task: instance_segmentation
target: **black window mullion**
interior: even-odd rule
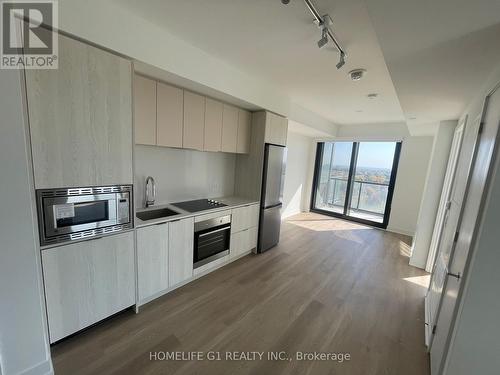
[[[351,154],[351,159],[349,169],[346,192],[346,196],[343,215],[347,216],[348,210],[351,204],[352,198],[352,193],[354,184],[355,166],[357,162],[358,153],[359,147],[359,142],[353,142]]]

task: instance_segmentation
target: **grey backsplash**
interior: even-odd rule
[[[222,152],[205,152],[183,149],[135,145],[135,207],[144,207],[144,184],[147,176],[152,176],[156,182],[156,204],[176,202],[186,200],[202,198],[211,198],[223,196],[230,196],[234,194],[235,165],[236,155]]]

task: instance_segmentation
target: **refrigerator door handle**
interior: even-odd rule
[[[282,207],[282,203],[278,203],[273,205],[263,207],[264,210],[271,209],[275,208]]]

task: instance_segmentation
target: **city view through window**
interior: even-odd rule
[[[383,223],[391,178],[393,162],[397,144],[396,142],[324,142],[322,146],[321,160],[317,174],[316,189],[314,208],[331,212],[342,215],[354,217],[379,223]],[[349,190],[349,179],[352,165],[352,182]]]

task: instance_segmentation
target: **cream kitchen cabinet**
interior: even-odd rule
[[[257,242],[257,227],[252,227],[236,233],[232,234],[231,240],[230,251],[230,258],[233,259],[240,257],[244,254],[248,254],[252,249],[256,248]]]
[[[157,91],[156,81],[139,75],[134,75],[134,118],[135,140],[135,144],[152,145],[156,145],[157,136],[156,123],[156,103]]]
[[[269,143],[279,145],[286,146],[288,127],[288,120],[285,118],[280,116],[273,113],[267,112],[266,115],[265,140],[265,143]]]
[[[199,150],[203,150],[204,142],[205,111],[205,97],[188,91],[184,91],[184,110],[183,133],[183,148],[186,148]]]
[[[251,113],[243,109],[239,109],[238,123],[237,138],[237,144],[236,153],[248,153],[250,149],[251,131],[251,119],[252,121]]]
[[[169,288],[169,223],[163,223],[137,229],[137,263],[138,299],[139,303]]]
[[[259,204],[254,204],[232,209],[231,234],[230,257],[232,259],[236,258],[251,251],[252,249],[256,248],[257,242],[257,232],[259,216]]]
[[[160,146],[173,147],[179,148],[183,147],[183,140],[184,94],[182,89],[159,82],[157,83],[156,108],[156,145]]]
[[[205,106],[205,117],[204,140],[204,151],[212,151],[214,152],[221,151],[222,132],[223,114],[223,104],[220,102],[206,97]]]
[[[259,204],[253,204],[232,209],[231,231],[232,233],[241,231],[249,228],[258,226],[259,212]]]
[[[169,287],[171,288],[180,284],[193,276],[193,245],[194,223],[194,217],[174,221],[169,223],[169,263]]]
[[[132,183],[132,66],[130,61],[106,51],[59,34],[59,68],[54,70],[26,70],[26,87],[35,184],[35,188],[74,187]]]
[[[223,123],[222,128],[221,147],[221,151],[226,152],[234,153],[237,151],[238,131],[238,127],[239,109],[231,105],[225,104],[223,106]]]
[[[42,250],[42,262],[46,304],[49,328],[50,342],[52,343],[78,331],[133,305],[135,301],[135,285],[134,248],[133,231],[119,234]]]

